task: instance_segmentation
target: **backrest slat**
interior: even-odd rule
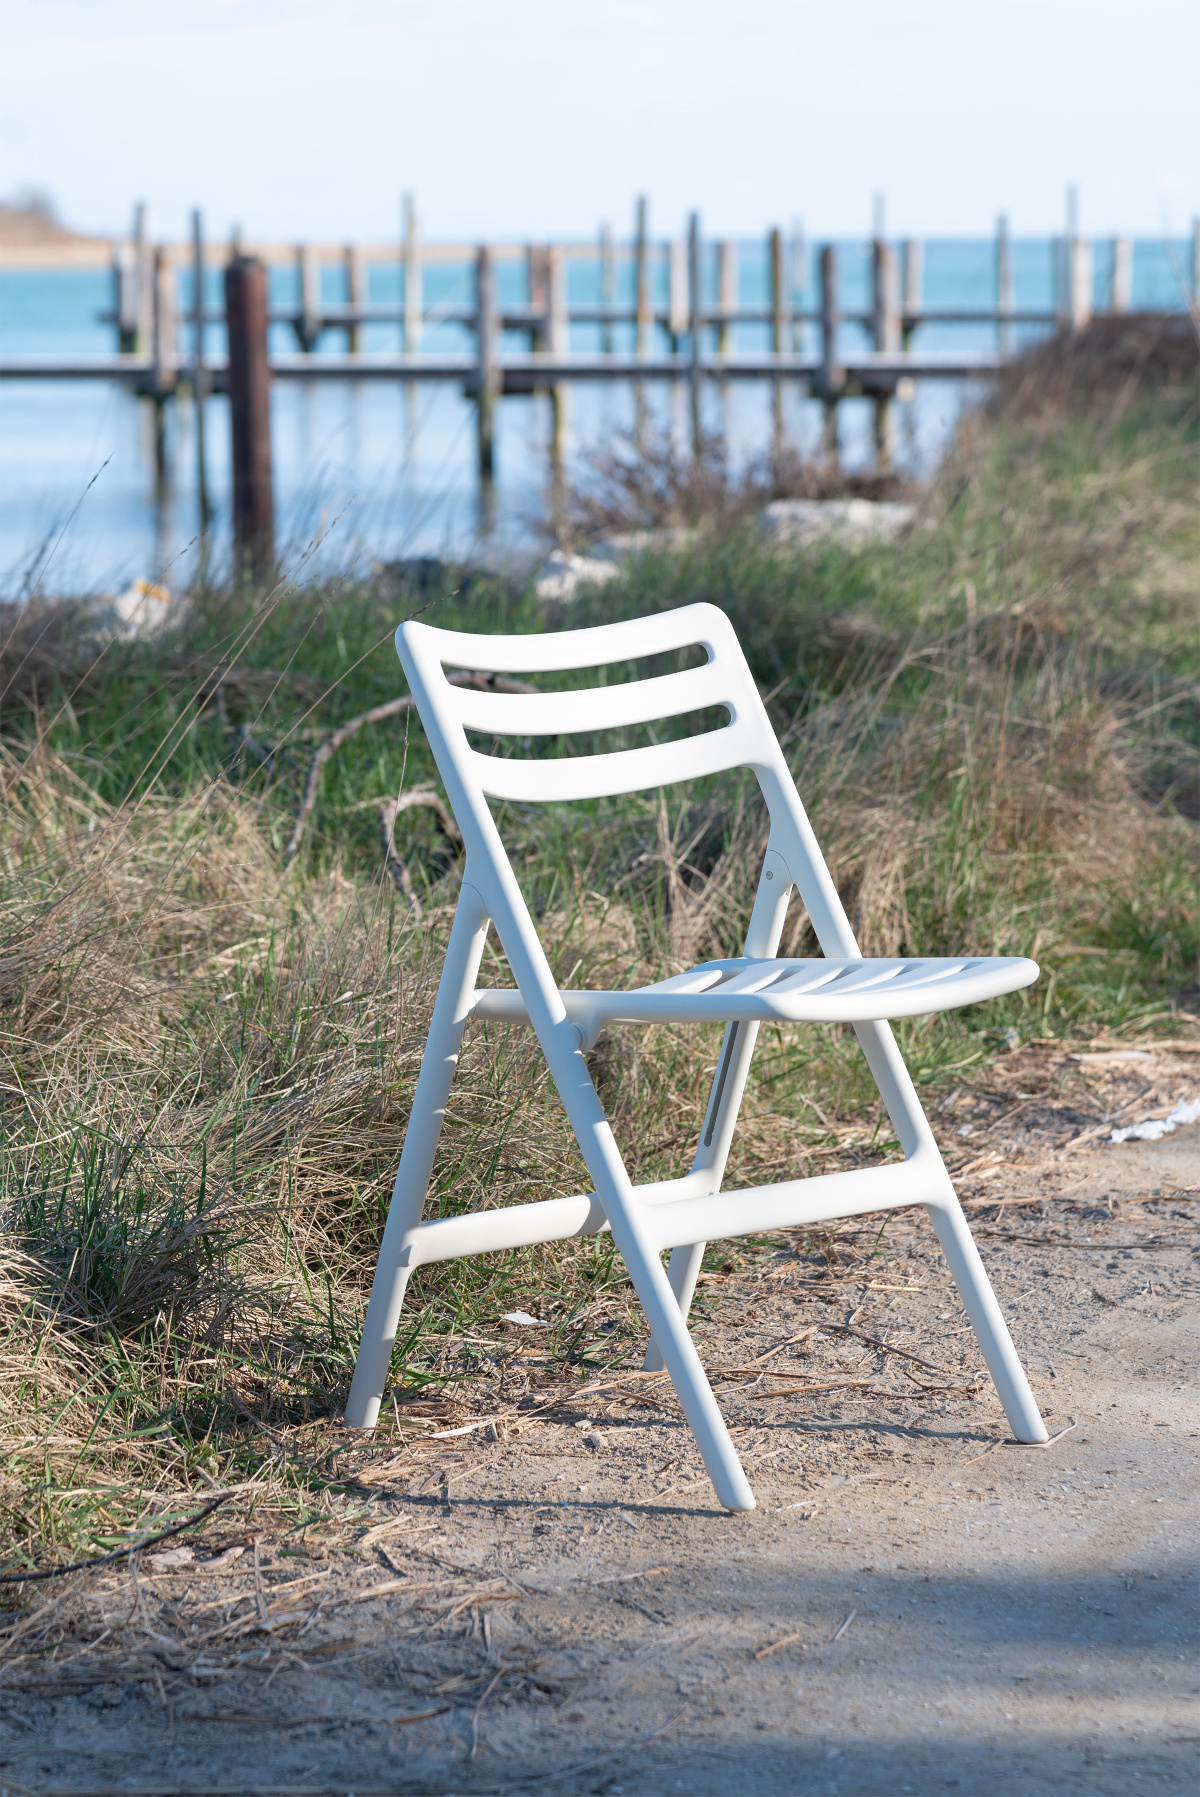
[[[629,750],[582,757],[506,758],[470,752],[470,764],[484,792],[495,798],[531,803],[591,799],[647,790],[686,781],[752,763],[754,744],[749,732],[734,724],[717,731]]]
[[[724,615],[711,605],[698,604],[629,621],[577,630],[505,637],[447,631],[415,623],[400,626],[407,640],[419,638],[429,643],[443,666],[496,673],[546,672],[595,667],[642,658],[703,642],[713,654],[732,648],[736,660],[742,659],[735,633]]]
[[[578,690],[532,694],[489,693],[463,687],[453,688],[455,709],[463,726],[474,731],[513,736],[567,735],[605,730],[669,718],[721,704],[736,706],[738,683],[720,661],[712,660],[702,667],[653,678]]]

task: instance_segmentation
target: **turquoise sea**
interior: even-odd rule
[[[0,593],[104,591],[139,576],[185,586],[198,551],[193,412],[187,399],[167,407],[170,483],[156,491],[152,407],[114,383],[0,382]],[[475,468],[473,406],[452,383],[400,386],[399,382],[278,382],[273,389],[273,439],[279,534],[293,564],[305,557],[339,569],[396,556],[470,551],[482,529]],[[112,279],[105,269],[0,271],[0,353],[103,353],[115,349],[113,328],[98,319],[112,305]],[[520,545],[538,537],[545,515],[550,424],[547,401],[533,396],[504,398],[498,410],[496,508],[487,529],[505,544]],[[989,240],[928,241],[924,250],[924,303],[932,308],[986,308],[995,302],[994,244]],[[967,383],[919,382],[914,401],[898,408],[897,457],[918,471],[935,461],[972,393]],[[633,424],[633,392],[622,384],[578,383],[570,396],[570,454],[576,470]],[[771,439],[771,395],[765,383],[733,383],[722,398],[710,382],[706,423],[726,432],[734,459],[764,454]],[[1189,245],[1139,240],[1134,255],[1133,306],[1179,310]],[[206,402],[207,473],[216,508],[212,553],[228,554],[228,403],[215,396]],[[1048,240],[1014,242],[1017,309],[1053,309],[1053,247]],[[425,308],[470,303],[473,271],[466,259],[425,265]],[[995,348],[995,327],[975,323],[922,326],[913,346],[927,351]],[[842,305],[849,312],[869,306],[870,245],[839,244]],[[841,406],[844,461],[852,467],[870,461],[870,403],[852,399]],[[821,409],[791,384],[785,391],[785,430],[801,450],[816,447]],[[739,246],[740,303],[767,304],[767,258],[763,242]],[[649,396],[662,430],[686,431],[686,393],[663,382]],[[470,352],[472,337],[464,325],[432,317],[425,325],[422,349]],[[569,263],[569,301],[586,305],[600,298],[599,257]],[[397,303],[404,280],[398,261],[369,265],[367,301]],[[524,260],[498,263],[500,305],[526,299]],[[400,349],[397,324],[364,326],[360,345],[368,352]],[[271,270],[271,304],[296,304],[296,270],[284,264]],[[814,251],[794,271],[796,304],[811,308],[816,291]],[[1103,308],[1110,286],[1111,246],[1095,245],[1095,303]],[[734,354],[766,347],[766,325],[743,324],[732,332]],[[601,326],[576,324],[571,331],[572,350],[599,350]],[[321,268],[322,298],[345,299],[343,268]],[[621,251],[616,299],[632,303],[633,262]],[[291,329],[274,325],[272,348],[295,351]],[[632,327],[616,326],[612,346],[632,351]],[[715,298],[715,251],[708,251],[702,277]],[[317,348],[344,348],[344,332],[329,330]],[[846,348],[863,346],[860,327],[846,324]],[[220,354],[223,332],[213,325],[205,348]],[[208,301],[220,305],[220,274],[213,269]],[[190,275],[181,275],[179,301],[190,306]],[[666,300],[666,257],[656,267],[661,297]],[[1017,327],[1017,342],[1039,335],[1040,326]],[[514,334],[508,347],[524,351],[528,339]]]

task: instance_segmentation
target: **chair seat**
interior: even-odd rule
[[[790,1021],[856,1023],[935,1013],[1000,996],[1032,984],[1039,976],[1038,964],[1024,957],[758,959],[744,957],[707,962],[662,981],[625,992],[564,990],[560,993],[569,1019],[589,1041],[604,1023],[709,1022],[713,1023]],[[496,1021],[529,1022],[523,997],[517,990],[477,990],[471,1015]]]

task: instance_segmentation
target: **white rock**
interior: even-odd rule
[[[689,547],[698,536],[696,530],[683,526],[669,526],[614,534],[589,546],[586,555],[554,550],[542,566],[535,583],[535,595],[542,600],[571,600],[586,584],[602,585],[617,577],[625,564],[637,556],[649,552],[679,552]]]
[[[535,595],[542,600],[572,600],[585,585],[602,585],[617,577],[621,570],[617,561],[596,556],[584,556],[556,549],[549,556],[539,572],[535,582]]]
[[[798,546],[822,540],[832,541],[852,547],[891,541],[912,524],[916,514],[913,505],[895,502],[879,502],[856,498],[847,500],[779,500],[767,505],[759,516],[763,532],[782,545]]]
[[[188,1545],[149,1555],[150,1566],[155,1572],[175,1569],[192,1564],[195,1558],[194,1549]]]

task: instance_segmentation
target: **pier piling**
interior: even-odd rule
[[[193,210],[191,217],[193,290],[193,332],[192,375],[197,491],[197,502],[201,531],[205,530],[211,518],[211,509],[207,480],[205,434],[205,402],[208,390],[208,376],[204,357],[205,281],[205,266],[202,217],[199,210]]]
[[[496,316],[493,256],[489,246],[483,245],[477,250],[475,276],[475,317],[477,361],[474,385],[477,409],[478,468],[481,490],[485,495],[494,482],[495,468],[494,424],[495,405],[500,393],[499,372],[496,351]]]
[[[268,582],[274,575],[274,514],[270,423],[270,367],[268,357],[267,267],[260,259],[235,254],[225,271],[225,299],[229,347],[229,386],[232,458],[234,554],[239,575]]]

